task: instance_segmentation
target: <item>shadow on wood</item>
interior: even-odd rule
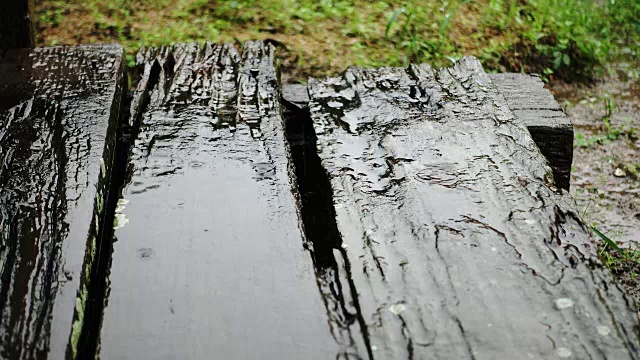
[[[33,11],[33,0],[6,0],[3,4],[0,14],[0,49],[23,48],[30,48],[35,46]]]

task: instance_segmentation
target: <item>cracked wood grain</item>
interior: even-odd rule
[[[544,86],[543,82],[538,76],[514,73],[504,73],[502,74],[489,74],[490,78],[498,90],[505,98],[517,121],[526,126],[536,144],[549,163],[553,171],[555,183],[560,188],[570,190],[570,177],[573,152],[573,127],[570,121],[552,95]]]
[[[331,201],[342,262],[348,263],[354,290],[358,295],[359,315],[365,323],[349,325],[355,334],[359,325],[366,328],[367,348],[357,348],[359,358],[409,358],[422,359],[463,358],[481,359],[514,358],[637,358],[639,348],[635,307],[596,258],[596,246],[574,212],[569,195],[556,189],[552,172],[526,129],[475,58],[463,58],[454,67],[435,70],[426,65],[373,69],[350,68],[343,76],[309,81],[309,109],[317,140],[317,154],[330,185]]]
[[[3,165],[0,169],[0,359],[63,359],[73,339],[72,329],[82,325],[90,269],[104,237],[105,221],[105,201],[109,196],[116,133],[125,82],[122,63],[123,51],[119,45],[21,49],[4,51],[0,59],[0,156]]]
[[[305,242],[298,214],[295,188],[284,131],[272,47],[259,42],[247,42],[240,53],[232,45],[186,44],[142,50],[137,58],[143,74],[131,106],[132,124],[139,122],[140,130],[130,155],[131,176],[122,191],[109,282],[109,291],[103,318],[99,354],[101,358],[258,359],[335,358],[339,350],[327,325],[327,315],[318,292],[311,258],[304,248]]]

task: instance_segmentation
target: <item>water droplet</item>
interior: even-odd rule
[[[274,176],[276,172],[275,166],[271,163],[265,162],[263,163],[255,163],[253,167],[257,174],[256,178],[261,179],[272,179]]]
[[[189,166],[193,168],[199,168],[204,166],[204,163],[200,161],[194,160],[189,162]]]
[[[154,250],[151,248],[141,248],[137,250],[139,258],[144,259],[148,259],[154,254]]]
[[[388,310],[395,315],[399,315],[400,314],[404,311],[406,310],[406,306],[402,303],[397,303],[390,306],[389,306]]]
[[[563,358],[567,358],[571,356],[572,356],[572,352],[567,348],[561,347],[557,349],[557,353],[559,357]]]
[[[555,303],[557,308],[560,309],[564,309],[568,308],[573,307],[574,303],[575,302],[571,299],[567,298],[558,298]]]
[[[598,333],[602,336],[607,336],[611,333],[611,329],[609,327],[605,326],[597,326]]]

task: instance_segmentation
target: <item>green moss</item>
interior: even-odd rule
[[[71,352],[71,359],[77,359],[78,344],[84,325],[84,318],[88,296],[88,287],[91,280],[91,269],[95,259],[96,243],[96,239],[93,235],[89,240],[82,272],[83,276],[81,280],[80,288],[76,298],[76,302],[74,318],[72,325],[70,337],[69,348]]]
[[[87,292],[86,287],[83,287],[79,293],[76,299],[75,316],[74,321],[72,325],[72,329],[70,339],[70,346],[72,359],[76,359],[77,357],[78,344],[84,323],[84,311],[86,307],[86,303],[88,295]]]
[[[93,212],[93,217],[90,232],[87,241],[80,285],[76,299],[74,318],[72,325],[68,347],[72,359],[78,358],[78,346],[85,324],[85,313],[87,310],[87,302],[90,295],[88,290],[91,288],[92,278],[98,250],[98,239],[101,227],[105,217],[105,206],[108,181],[109,180],[108,171],[104,158],[100,158],[100,170],[98,188],[97,188]],[[106,153],[112,155],[108,145],[106,145]]]

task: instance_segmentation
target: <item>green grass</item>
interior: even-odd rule
[[[604,64],[622,55],[637,56],[640,42],[640,1],[622,0],[597,2],[589,0],[428,0],[417,1],[275,0],[220,1],[197,0],[40,0],[36,5],[40,41],[44,44],[107,42],[115,41],[124,44],[131,56],[143,45],[161,45],[187,41],[240,41],[271,38],[284,45],[285,67],[296,68],[294,76],[301,80],[308,76],[320,76],[342,70],[350,65],[376,66],[387,65],[400,66],[412,62],[427,62],[437,65],[445,65],[464,55],[477,55],[488,70],[531,71],[540,73],[548,79],[558,77],[570,80],[592,78],[602,72]]]
[[[631,164],[624,164],[622,170],[624,170],[626,174],[630,175],[636,179],[640,179],[640,161],[639,163]]]
[[[601,246],[599,247],[598,254],[603,264],[617,274],[624,273],[631,275],[632,279],[636,282],[638,277],[640,268],[640,252],[636,249],[629,249],[619,247],[616,242],[598,230],[595,226],[591,226],[591,231],[602,240]]]

